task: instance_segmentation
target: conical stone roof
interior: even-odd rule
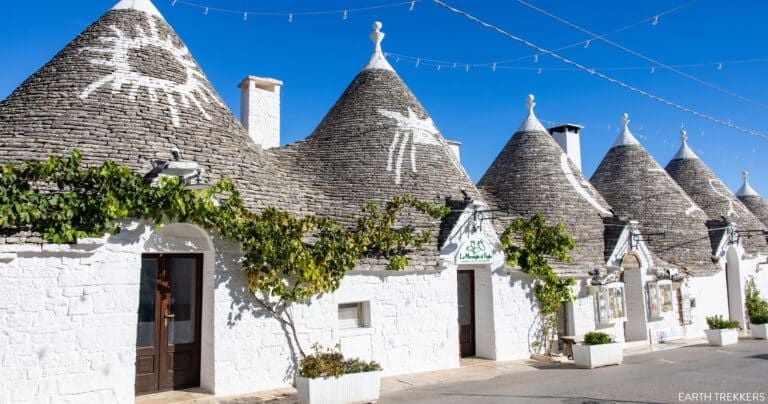
[[[469,197],[477,199],[479,195],[470,179],[423,107],[386,60],[381,51],[381,24],[377,22],[371,35],[375,48],[370,61],[349,85],[311,135],[306,139],[277,152],[282,164],[292,167],[292,177],[310,181],[316,192],[313,208],[319,213],[350,224],[364,203],[371,202],[385,202],[398,195],[412,195],[424,200],[442,203],[445,199],[464,200],[463,189]],[[435,238],[439,232],[439,223],[428,217],[414,218],[417,225],[432,228]],[[438,249],[436,240],[429,248],[435,253]]]
[[[714,273],[719,269],[712,261],[712,251],[708,229],[706,223],[709,218],[706,214],[665,171],[640,144],[628,128],[628,118],[626,113],[623,118],[624,127],[617,141],[605,156],[591,179],[592,183],[605,198],[617,214],[638,221],[641,232],[646,235],[646,242],[651,252],[670,264],[676,265],[694,275],[706,275]]]
[[[587,276],[587,271],[605,266],[604,218],[612,217],[609,205],[585,178],[535,116],[533,109],[533,96],[528,97],[528,115],[479,182],[478,187],[495,207],[504,211],[501,216],[530,217],[538,213],[542,213],[550,224],[563,223],[576,242],[577,248],[571,253],[573,260],[570,264],[551,262],[553,266],[560,275]]]
[[[376,23],[372,34],[376,47],[370,62],[353,80],[311,135],[305,140],[287,147],[287,151],[278,153],[291,155],[302,176],[314,177],[316,183],[327,199],[329,214],[336,215],[346,208],[354,209],[365,202],[387,200],[396,195],[410,194],[431,201],[448,197],[463,199],[462,188],[471,196],[479,196],[474,186],[441,134],[423,107],[381,54],[380,41],[383,36],[380,23]]]
[[[170,159],[169,152],[174,146],[180,150],[182,159],[196,161],[202,168],[204,181],[211,182],[224,177],[235,179],[247,202],[255,206],[270,204],[296,207],[299,203],[290,191],[290,186],[280,184],[273,164],[249,138],[245,131],[219,97],[186,47],[149,0],[122,0],[72,41],[49,62],[30,77],[0,104],[0,164],[27,159],[44,159],[51,155],[67,154],[76,147],[82,152],[86,164],[97,164],[109,159],[143,174],[150,172],[154,159]],[[286,190],[278,194],[272,190],[279,186]]]
[[[736,195],[741,202],[760,220],[763,225],[768,226],[768,203],[753,189],[749,183],[749,173],[745,171],[742,173],[744,182],[741,188],[737,191]]]
[[[680,150],[667,165],[666,170],[669,174],[686,192],[696,204],[704,210],[711,219],[719,220],[722,218],[735,224],[738,230],[765,230],[765,226],[722,182],[696,155],[687,144],[687,135],[685,130],[681,131],[682,142]],[[749,252],[766,251],[768,247],[764,236],[758,237],[742,237],[745,249]],[[718,245],[721,240],[715,239],[712,243]],[[722,234],[717,232],[710,232],[711,236]]]

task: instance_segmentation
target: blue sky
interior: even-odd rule
[[[752,185],[765,196],[768,191],[768,141],[718,125],[625,90],[582,71],[555,70],[569,67],[548,56],[531,59],[535,51],[426,1],[418,1],[411,12],[408,5],[365,11],[350,11],[345,21],[340,13],[317,16],[300,16],[301,11],[342,10],[398,2],[394,0],[317,1],[301,0],[189,0],[205,6],[238,10],[296,12],[291,23],[284,15],[273,17],[222,13],[212,10],[205,16],[201,9],[170,0],[153,1],[184,40],[221,95],[237,115],[239,108],[238,82],[247,75],[275,77],[285,82],[282,95],[282,126],[283,144],[307,137],[369,57],[372,48],[368,36],[372,20],[382,20],[387,35],[382,46],[386,52],[457,62],[458,68],[442,68],[391,57],[391,63],[426,108],[446,138],[462,141],[462,160],[473,179],[478,180],[525,116],[525,95],[535,93],[538,117],[544,121],[584,124],[582,140],[584,174],[591,175],[617,136],[621,112],[630,113],[632,131],[663,167],[679,148],[679,127],[684,122],[693,149],[732,190],[741,186],[740,171],[750,170]],[[765,30],[768,1],[660,0],[625,2],[588,0],[578,1],[530,0],[535,5],[599,34],[607,33],[684,4],[679,11],[662,16],[656,25],[647,22],[607,37],[670,66],[768,58],[768,35]],[[587,47],[577,46],[559,53],[593,68],[637,67],[631,70],[604,70],[608,75],[701,112],[768,135],[768,62],[712,65],[679,69],[686,73],[752,101],[746,102],[659,68],[651,74],[650,63],[595,40]],[[113,0],[64,1],[5,2],[0,18],[0,99],[4,97],[117,1]],[[589,39],[589,36],[511,0],[445,0],[451,4],[543,47],[555,48]],[[511,69],[474,67],[467,72],[463,65],[522,58]]]

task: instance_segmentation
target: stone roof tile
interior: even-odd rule
[[[146,175],[152,168],[152,161],[159,158],[169,159],[169,150],[177,146],[185,160],[195,160],[203,169],[205,182],[211,182],[226,177],[235,181],[249,206],[257,208],[272,205],[303,212],[303,195],[291,192],[275,162],[255,145],[213,88],[187,48],[148,0],[124,0],[107,12],[72,41],[49,62],[30,77],[0,104],[0,164],[29,159],[44,159],[49,156],[68,154],[74,147],[82,151],[85,164],[99,164],[108,159]]]
[[[529,217],[539,213],[543,214],[549,223],[563,223],[576,242],[577,247],[572,253],[573,261],[569,263],[551,263],[560,275],[587,276],[587,271],[605,265],[604,223],[603,218],[612,216],[609,205],[584,177],[538,120],[533,113],[533,98],[528,99],[528,114],[520,128],[508,142],[477,185],[496,209],[502,209],[508,216]],[[510,220],[497,220],[496,226],[501,229]]]
[[[682,131],[682,142],[681,151],[668,163],[666,170],[699,207],[703,209],[712,220],[719,220],[723,219],[735,224],[737,230],[766,230],[765,226],[724,184],[688,147],[686,132]],[[768,251],[768,245],[764,237],[744,237],[744,248],[749,252]],[[715,250],[720,244],[721,237],[712,242]],[[719,232],[711,232],[710,236],[715,236]]]
[[[693,275],[708,275],[716,272],[720,269],[713,264],[709,233],[705,223],[709,219],[705,212],[700,208],[639,143],[629,142],[618,142],[608,152],[601,162],[593,176],[591,182],[610,204],[617,214],[638,221],[641,232],[648,234],[664,233],[663,237],[657,236],[649,238],[646,242],[651,252],[670,264],[678,266]],[[631,137],[626,114],[623,119],[624,127],[619,139]]]

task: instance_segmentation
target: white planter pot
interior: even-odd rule
[[[721,346],[735,344],[738,342],[738,329],[707,329],[709,330],[704,330],[709,344],[712,346]]]
[[[768,324],[750,324],[750,328],[752,333],[752,337],[755,339],[768,339]]]
[[[321,404],[367,403],[378,400],[380,393],[380,371],[342,375],[337,378],[332,377],[309,379],[297,375],[296,385],[299,404]]]
[[[595,345],[586,345],[578,344],[573,346],[573,357],[575,365],[579,367],[588,368],[592,369],[598,367],[621,364],[623,360],[623,343],[614,343]]]

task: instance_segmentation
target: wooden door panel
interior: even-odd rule
[[[158,278],[161,272],[158,257],[152,256],[143,256],[142,261],[140,284],[140,292],[137,327],[136,372],[136,384],[135,388],[136,394],[148,393],[158,391],[159,387],[158,382],[159,363],[158,334],[160,325],[158,324],[159,310],[158,301],[160,292],[158,286]]]
[[[168,272],[171,279],[171,289],[169,305],[170,312],[173,316],[169,321],[168,334],[169,370],[172,374],[170,381],[175,389],[185,388],[199,385],[200,354],[200,334],[202,279],[202,261],[199,256],[171,256],[168,261]]]
[[[475,355],[475,312],[474,271],[458,271],[457,276],[458,309],[459,339],[460,355],[463,357]]]
[[[175,389],[194,387],[199,386],[202,283],[202,254],[147,254],[143,256],[140,308],[137,329],[136,394],[140,394]],[[149,280],[154,276],[154,281]]]

